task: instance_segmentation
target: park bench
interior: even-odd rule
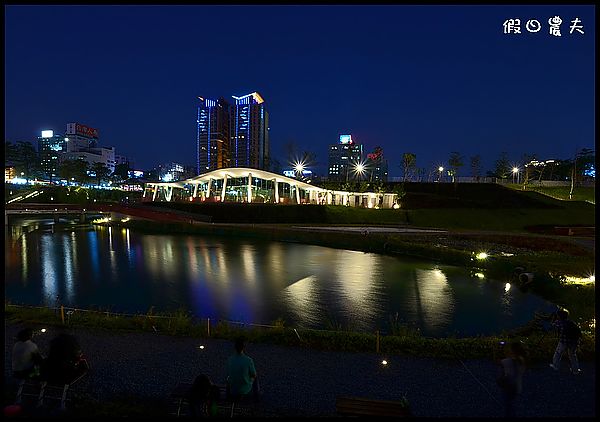
[[[39,380],[19,379],[16,402],[21,404],[24,396],[31,397],[37,397],[37,407],[43,406],[45,400],[55,400],[60,401],[60,410],[66,410],[66,402],[70,400],[68,395],[72,390],[72,386],[85,376],[87,372],[80,375],[75,379],[68,383],[60,384],[50,383],[44,380]]]
[[[240,399],[235,399],[227,398],[226,391],[226,387],[222,385],[218,385],[219,389],[219,399],[217,403],[218,416],[227,415],[233,417],[236,412],[239,414],[249,414],[251,410],[249,404],[252,400],[247,397],[243,397]],[[176,410],[171,414],[178,417],[184,415],[182,412],[184,408],[188,411],[184,413],[189,416],[189,394],[193,384],[191,383],[178,383],[170,394],[170,398],[175,400]]]
[[[411,416],[410,410],[402,403],[398,401],[375,400],[366,398],[346,397],[337,397],[336,402],[336,410],[339,415],[346,416],[383,416],[406,417]]]

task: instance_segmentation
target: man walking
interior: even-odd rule
[[[580,374],[581,372],[577,359],[576,352],[581,336],[581,331],[575,322],[568,318],[569,314],[567,310],[563,309],[559,309],[556,313],[556,318],[552,325],[558,330],[559,340],[556,350],[554,354],[553,361],[549,366],[556,371],[558,371],[560,367],[560,361],[565,350],[567,350],[571,366],[571,372],[574,374]]]

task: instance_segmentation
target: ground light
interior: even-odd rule
[[[485,252],[480,252],[476,254],[476,258],[480,260],[484,260],[488,258],[488,254]]]
[[[587,277],[565,276],[565,283],[568,284],[578,284],[580,285],[595,284],[595,274],[593,274]]]
[[[388,364],[387,360],[382,360],[381,364],[384,366],[386,366]]]
[[[204,349],[204,345],[201,345],[197,348],[201,349]]]
[[[44,329],[43,327],[40,331],[43,333],[47,332],[46,331],[45,327]]]

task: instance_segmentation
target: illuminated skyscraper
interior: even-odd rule
[[[200,104],[198,107],[197,128],[197,171],[199,175],[216,169],[231,167],[230,156],[230,125],[231,117],[230,112],[231,106],[222,97],[218,100],[205,99],[199,96]]]
[[[352,139],[351,135],[340,135],[339,139],[339,143],[335,144],[329,146],[329,165],[328,178],[332,181],[348,181],[357,179],[357,176],[362,176],[356,173],[356,166],[363,162],[363,149],[361,144],[356,144]]]
[[[235,103],[232,110],[231,127],[231,167],[246,167],[269,170],[270,162],[269,127],[269,117],[264,100],[256,91],[252,93],[241,97],[233,96]]]
[[[62,152],[67,151],[68,138],[58,133],[55,134],[53,130],[43,130],[38,138],[38,150],[40,157],[42,170],[43,170],[48,178],[52,181],[58,176],[59,160]]]

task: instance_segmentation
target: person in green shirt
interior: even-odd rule
[[[236,398],[246,395],[252,392],[255,400],[259,400],[259,389],[256,370],[253,359],[248,356],[244,353],[245,345],[245,341],[242,337],[235,340],[235,353],[228,358],[227,365],[227,392],[231,397]]]

